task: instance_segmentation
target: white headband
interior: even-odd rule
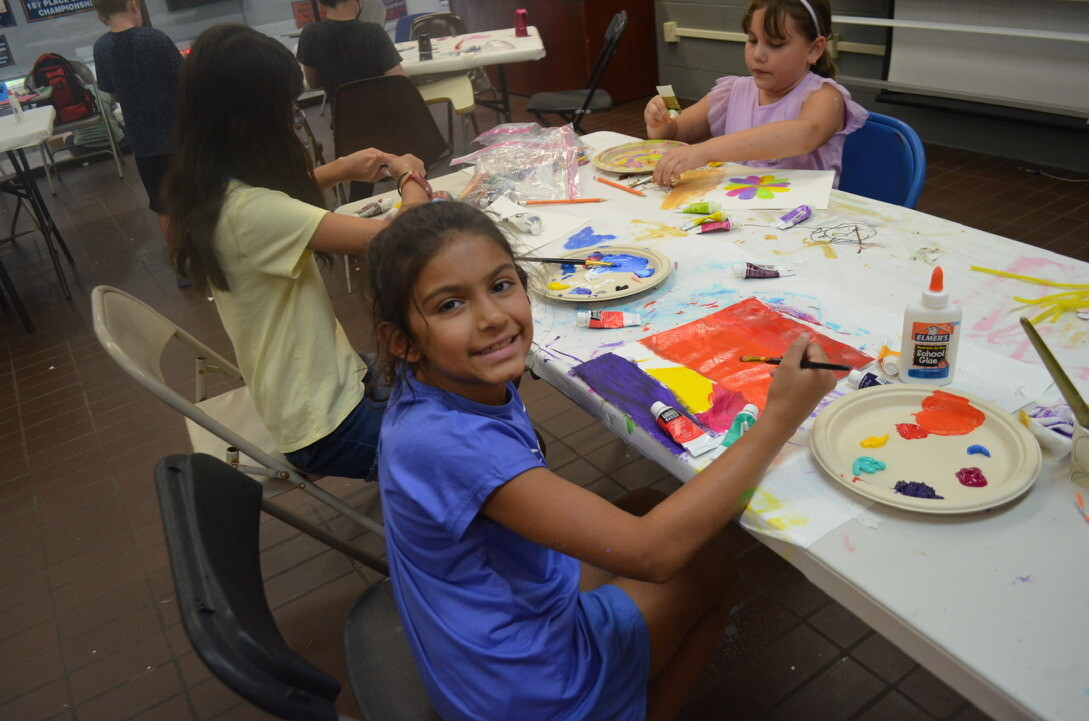
[[[823,34],[816,14],[813,8],[807,0],[798,0],[807,10],[814,24],[816,30],[817,36],[822,36]]]

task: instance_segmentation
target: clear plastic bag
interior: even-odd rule
[[[460,200],[484,209],[500,197],[506,197],[515,202],[538,199],[557,199],[577,197],[579,193],[578,159],[582,144],[570,125],[545,129],[533,124],[509,124],[499,126],[483,134],[485,142],[498,140],[468,155],[452,160],[452,164],[474,163],[476,167],[473,178],[459,196]]]

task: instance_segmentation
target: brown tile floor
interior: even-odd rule
[[[65,302],[40,243],[32,235],[0,247],[0,256],[14,278],[39,330],[28,335],[11,311],[0,313],[0,642],[0,719],[94,721],[268,718],[212,678],[191,649],[180,627],[152,482],[152,467],[161,455],[188,450],[182,421],[121,373],[98,345],[91,330],[89,295],[95,284],[114,284],[142,298],[212,345],[230,349],[208,299],[179,288],[163,259],[163,245],[130,159],[120,181],[106,162],[66,170],[50,206],[76,260],[68,270],[74,298]],[[987,717],[826,596],[776,555],[734,526],[729,535],[741,560],[747,593],[698,692],[682,715],[686,721],[715,719],[797,721],[983,721]],[[1089,260],[1089,185],[1059,181],[1020,170],[1020,162],[929,146],[930,167],[919,209]],[[270,602],[288,640],[308,658],[343,681],[339,623],[347,607],[366,585],[369,578],[341,556],[267,518],[263,528],[263,558]],[[642,485],[676,486],[657,466],[594,427],[596,422],[544,383],[527,379],[523,389],[531,412],[547,441],[549,461],[559,473],[609,498]],[[339,316],[359,348],[370,344],[364,295],[346,294],[339,272],[326,279]],[[632,103],[586,121],[586,130],[607,129],[640,134],[641,103]],[[325,486],[360,506],[373,501],[373,490],[333,479]],[[284,502],[349,537],[353,530],[315,510],[305,498],[288,496]],[[356,712],[347,691],[339,704],[345,713]],[[2,225],[10,218],[11,199],[4,195]],[[168,376],[183,379],[189,369],[170,367]],[[316,130],[324,124],[310,108]]]

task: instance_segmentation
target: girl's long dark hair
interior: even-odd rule
[[[768,37],[782,40],[786,37],[785,20],[787,16],[792,17],[805,38],[810,41],[822,36],[830,40],[832,35],[831,20],[831,9],[829,0],[808,0],[817,18],[817,27],[805,6],[798,0],[752,0],[741,21],[741,28],[748,33],[755,12],[761,9],[765,10],[763,30]],[[837,76],[838,71],[827,46],[813,67],[813,71],[820,76],[833,79]]]
[[[416,281],[429,261],[453,238],[464,235],[488,238],[514,260],[514,253],[506,237],[490,218],[479,209],[462,202],[446,201],[418,205],[402,212],[373,239],[368,249],[367,263],[372,294],[372,320],[377,334],[378,326],[386,322],[404,337],[410,348],[418,339],[412,333],[410,319],[415,306],[414,293]],[[379,359],[391,387],[400,383],[409,364],[395,355],[383,344],[379,344]],[[514,262],[517,274],[523,285],[527,289],[527,276],[521,266]]]
[[[315,181],[306,151],[293,129],[295,101],[303,87],[301,69],[287,48],[272,38],[241,24],[221,24],[203,31],[195,41],[180,74],[176,133],[177,149],[163,183],[164,207],[169,220],[167,235],[169,259],[179,275],[190,278],[198,288],[230,289],[213,247],[214,232],[222,208],[227,183],[233,178],[249,185],[281,191],[294,198],[324,208],[325,200]]]

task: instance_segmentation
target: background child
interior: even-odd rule
[[[394,391],[382,424],[379,466],[391,577],[405,630],[433,704],[446,721],[473,719],[535,721],[570,719],[659,721],[674,718],[720,640],[733,599],[733,563],[717,538],[784,443],[836,381],[831,372],[800,369],[801,358],[825,359],[820,347],[801,338],[789,347],[773,381],[762,418],[724,454],[667,499],[651,491],[629,496],[616,505],[549,472],[514,382],[522,372],[534,333],[524,277],[504,236],[483,213],[459,202],[422,205],[400,215],[372,243],[369,273],[374,294],[374,321]]]
[[[140,177],[149,198],[149,209],[159,214],[163,213],[159,190],[171,151],[170,142],[176,110],[177,85],[183,58],[171,39],[160,30],[143,26],[139,0],[93,0],[93,6],[110,31],[96,41],[93,51],[97,80],[101,90],[120,102],[129,139]]]
[[[838,184],[844,138],[865,123],[868,113],[850,98],[850,93],[833,80],[837,72],[826,46],[831,32],[831,10],[828,0],[752,0],[740,23],[748,37],[744,56],[752,76],[720,78],[709,94],[674,118],[670,118],[661,97],[653,97],[644,112],[649,139],[675,139],[692,144],[668,152],[657,165],[653,177],[661,185],[672,185],[684,171],[715,161],[742,162],[756,167],[835,170]]]
[[[321,251],[362,254],[385,221],[333,214],[324,209],[324,190],[346,179],[400,178],[405,206],[428,201],[422,163],[412,155],[398,157],[369,148],[312,170],[293,125],[296,98],[302,88],[302,75],[294,56],[277,41],[243,25],[225,24],[205,30],[195,41],[180,78],[178,149],[164,184],[170,257],[178,273],[190,278],[199,289],[210,288],[258,412],[289,461],[302,471],[365,478],[373,464],[381,409],[364,398],[374,375],[350,344],[334,313],[314,256]]]

